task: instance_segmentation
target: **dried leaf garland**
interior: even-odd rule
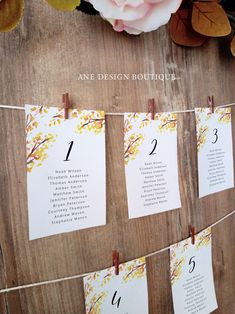
[[[79,0],[46,0],[48,4],[52,6],[54,8],[58,10],[65,11],[72,11],[76,9],[76,7],[80,5],[81,1]]]
[[[20,21],[23,14],[24,8],[24,0],[4,0],[0,1],[0,32],[6,32],[10,31],[16,27]]]
[[[201,2],[197,1],[193,3],[192,20],[192,26],[194,30],[203,35],[215,37],[226,36],[231,32],[231,27],[227,16],[225,12],[222,7],[218,3],[213,1],[209,2]]]
[[[235,57],[235,36],[234,36],[231,42],[230,47],[231,52],[234,57]]]
[[[207,38],[204,36],[194,31],[191,24],[191,14],[190,10],[186,9],[182,9],[173,14],[170,21],[170,35],[172,39],[176,44],[191,47],[196,47],[200,46],[205,42]]]

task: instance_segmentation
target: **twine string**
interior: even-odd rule
[[[81,274],[76,274],[76,275],[59,278],[54,279],[45,281],[38,282],[12,287],[7,288],[3,289],[0,290],[0,294],[9,292],[19,290],[41,286],[55,283],[62,282],[75,279],[82,278],[93,273],[95,271]],[[148,258],[155,255],[159,254],[166,251],[170,249],[171,245],[163,248],[150,253],[142,257]],[[233,211],[224,216],[223,217],[207,227],[207,228],[211,227],[211,228],[215,226],[231,216],[235,213],[235,210],[233,210]],[[171,244],[174,245],[177,243],[173,243],[175,244]]]
[[[13,287],[5,288],[0,290],[0,294],[9,292],[19,290],[35,287],[40,286],[56,283],[81,278],[93,273],[94,272],[89,272],[87,273],[79,274],[50,280],[37,282]],[[150,253],[142,257],[148,258],[166,251],[170,249],[171,245],[168,246],[163,248],[156,251]],[[215,226],[235,213],[235,209],[214,223],[207,227],[211,227],[211,228]],[[25,110],[25,108],[20,106],[16,106],[0,105],[0,108],[6,109]],[[188,113],[196,111],[193,109],[186,109],[188,110],[183,110],[171,111],[174,113]],[[111,116],[122,116],[125,114],[123,113],[108,112],[104,115]],[[222,108],[226,107],[235,106],[235,103],[232,103],[228,104],[217,106],[214,108]],[[172,244],[173,245],[177,243]]]
[[[0,108],[7,109],[24,110],[25,110],[25,108],[21,106],[12,106],[4,105],[0,105]],[[185,110],[177,110],[171,112],[173,113],[188,113],[196,111],[193,109],[187,109]],[[110,116],[122,116],[125,114],[122,112],[117,113],[115,112],[106,112],[105,115]],[[235,103],[229,103],[231,104],[226,104],[214,107],[217,108],[223,108],[228,107],[235,106]]]

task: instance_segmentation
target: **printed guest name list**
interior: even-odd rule
[[[83,173],[82,169],[70,169],[66,170],[55,170],[55,175],[48,176],[48,182],[52,189],[52,193],[50,197],[50,208],[47,213],[50,215],[52,224],[59,224],[75,220],[87,219],[86,213],[90,207],[88,199],[87,183],[89,182],[89,175],[84,173]]]

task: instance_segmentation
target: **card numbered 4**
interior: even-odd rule
[[[199,197],[203,197],[210,194],[234,187],[233,151],[231,117],[231,108],[216,108],[212,114],[210,108],[195,108],[196,125],[197,135],[198,168],[198,173]]]
[[[69,119],[64,119],[64,113],[63,109],[55,107],[25,105],[26,131],[26,152],[27,174],[28,207],[29,223],[29,232],[30,240],[64,232],[72,231],[95,226],[104,225],[106,222],[106,197],[105,162],[105,116],[103,111],[87,110],[70,110],[69,115]]]
[[[147,287],[146,264],[145,258],[140,258],[135,260],[128,262],[119,265],[119,274],[115,275],[115,267],[111,267],[107,269],[95,272],[83,278],[84,286],[84,290],[86,314],[148,314],[148,291]]]
[[[177,147],[177,115],[173,113],[156,113],[153,121],[150,113],[125,113],[124,120],[124,155],[126,182],[128,204],[129,218],[134,218],[158,213],[169,210],[175,209],[181,207],[178,176]]]
[[[193,245],[190,238],[189,238],[170,247],[170,263],[171,281],[174,311],[175,314],[207,314],[212,312],[217,308],[217,304],[214,285],[211,248],[211,228],[207,228],[195,236],[195,242]]]

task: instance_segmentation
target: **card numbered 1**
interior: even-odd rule
[[[199,197],[203,197],[210,194],[234,187],[233,151],[231,117],[231,108],[215,108],[214,113],[211,113],[210,108],[195,108],[196,125],[197,133],[198,170],[199,190]]]
[[[170,247],[170,262],[171,282],[174,310],[174,314],[207,314],[217,309],[217,303],[214,285],[212,262],[211,241],[211,228],[207,228],[195,236],[195,243],[191,244],[191,237]]]
[[[84,285],[84,290],[86,314],[98,314],[96,313],[105,314],[148,314],[148,290],[147,286],[146,263],[145,258],[140,258],[135,260],[128,262],[119,265],[119,274],[116,276],[114,267],[92,273],[83,279]]]
[[[27,175],[28,206],[29,224],[29,236],[31,240],[51,235],[102,225],[106,223],[106,193],[105,170],[105,116],[103,111],[87,110],[79,110],[75,109],[69,111],[69,119],[64,119],[64,109],[55,107],[37,106],[26,105],[25,109],[26,129],[26,153]]]
[[[150,113],[125,113],[124,120],[124,157],[127,193],[129,218],[134,218],[158,213],[169,210],[175,209],[181,207],[179,188],[178,173],[177,148],[177,115],[173,113],[156,113],[153,121]]]

